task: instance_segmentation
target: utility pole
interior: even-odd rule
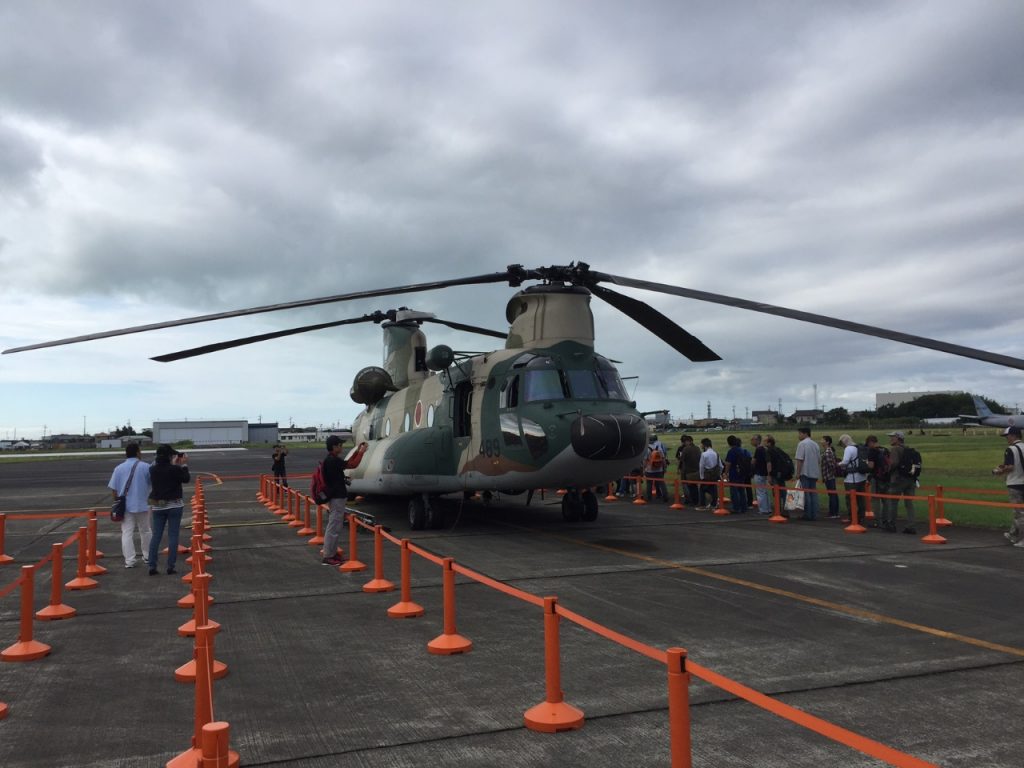
[[[707,418],[710,419],[711,417],[711,402],[709,399],[707,402]]]
[[[817,411],[818,409],[818,386],[816,383],[813,385],[814,399],[814,410]]]

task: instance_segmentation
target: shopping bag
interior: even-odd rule
[[[804,510],[804,490],[798,487],[787,490],[784,506],[784,509],[789,512],[798,512]]]

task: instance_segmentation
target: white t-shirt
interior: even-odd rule
[[[842,459],[840,463],[848,467],[858,456],[858,447],[852,444],[845,447]],[[844,479],[845,483],[859,483],[866,481],[866,475],[861,473],[848,472]]]
[[[149,512],[148,498],[151,485],[148,464],[136,458],[128,458],[116,467],[107,486],[119,496],[123,494],[133,467],[137,465],[126,499],[126,510],[130,513]]]
[[[820,450],[816,442],[809,437],[805,437],[798,443],[794,459],[803,461],[799,474],[814,479],[819,479],[821,475],[820,466]]]

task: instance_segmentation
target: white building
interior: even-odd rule
[[[153,423],[153,442],[159,444],[173,444],[189,441],[195,446],[210,445],[235,445],[249,442],[249,426],[247,420],[219,420],[217,421],[169,421]]]

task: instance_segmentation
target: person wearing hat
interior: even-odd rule
[[[891,471],[889,485],[889,498],[884,499],[883,512],[884,518],[889,524],[888,530],[892,532],[896,531],[897,508],[900,500],[896,496],[902,497],[906,514],[906,526],[901,530],[905,534],[916,534],[914,501],[912,497],[916,495],[917,479],[905,456],[907,450],[904,432],[898,430],[888,433],[890,444],[890,461]]]
[[[347,461],[341,458],[343,442],[337,435],[329,435],[325,443],[327,454],[322,463],[322,470],[328,507],[328,517],[324,532],[324,540],[321,563],[325,565],[338,566],[343,565],[343,561],[338,555],[337,548],[345,517],[348,492],[344,471],[358,466],[367,448],[367,442],[360,443]]]
[[[169,575],[175,574],[181,521],[183,512],[183,484],[188,483],[190,478],[186,454],[177,451],[166,443],[157,447],[154,463],[150,467],[151,488],[149,502],[152,512],[153,534],[148,542],[148,555],[149,575],[158,574],[158,554],[165,527],[167,531],[168,551],[165,572]]]
[[[844,494],[846,498],[847,516],[852,520],[852,509],[854,502],[855,494],[863,494],[865,488],[866,474],[855,471],[859,449],[849,434],[842,434],[839,439],[839,444],[844,450],[842,458],[838,465],[838,472],[844,473]],[[857,495],[856,502],[858,511],[863,519],[863,497]]]
[[[1024,445],[1022,445],[1020,427],[1009,426],[1000,433],[1006,438],[1007,447],[1004,453],[1003,463],[992,470],[993,475],[1005,475],[1009,502],[1013,504],[1024,504]],[[1024,548],[1024,506],[1014,507],[1014,516],[1009,530],[1003,535],[1013,546]]]

